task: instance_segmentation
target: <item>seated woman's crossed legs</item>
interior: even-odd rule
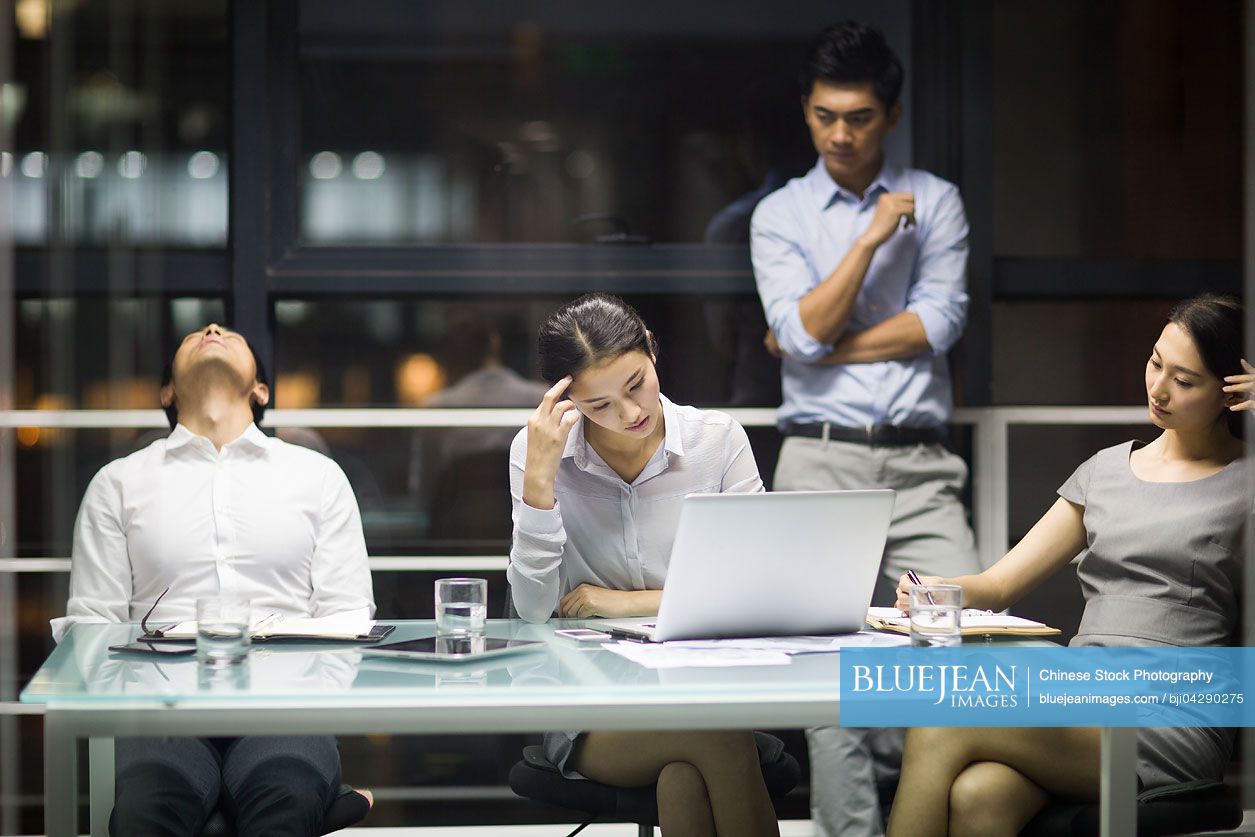
[[[1100,735],[1096,728],[915,728],[907,732],[901,777],[888,824],[887,837],[944,837],[948,835],[1015,835],[1044,806],[1050,795],[1094,801],[1099,793]]]
[[[757,750],[752,733],[735,731],[672,731],[663,732],[589,732],[580,738],[571,765],[589,779],[617,787],[640,787],[656,782],[659,817],[663,834],[720,837],[778,837],[779,830],[771,800],[762,779]]]

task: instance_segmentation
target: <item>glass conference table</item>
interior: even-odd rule
[[[787,666],[649,669],[594,645],[553,636],[554,629],[583,622],[556,619],[540,625],[514,620],[489,620],[488,637],[540,640],[544,648],[479,661],[430,663],[362,655],[359,645],[255,643],[246,664],[226,673],[204,672],[193,658],[152,658],[110,653],[107,646],[128,642],[140,633],[135,624],[77,625],[53,652],[20,696],[23,702],[45,704],[45,823],[48,837],[76,834],[77,741],[89,739],[91,834],[105,835],[113,798],[113,738],[138,735],[412,734],[536,732],[560,729],[667,729],[796,728],[839,723],[839,654],[796,655]],[[1131,731],[1104,733],[1104,802],[1109,804],[1108,835],[1132,834],[1135,738]],[[401,620],[387,642],[433,636],[433,622]]]

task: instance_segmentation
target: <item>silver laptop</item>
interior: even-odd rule
[[[861,490],[689,495],[684,501],[657,618],[589,620],[586,625],[614,633],[656,641],[713,638],[853,633],[863,627],[884,549],[895,496],[893,490]]]

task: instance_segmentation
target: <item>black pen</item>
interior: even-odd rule
[[[611,627],[607,631],[612,638],[641,643],[651,642],[648,638],[627,632],[620,629]]]

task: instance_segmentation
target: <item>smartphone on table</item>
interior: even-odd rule
[[[609,634],[600,631],[582,628],[576,629],[558,629],[554,631],[554,635],[579,642],[602,642],[609,641],[613,639]]]

